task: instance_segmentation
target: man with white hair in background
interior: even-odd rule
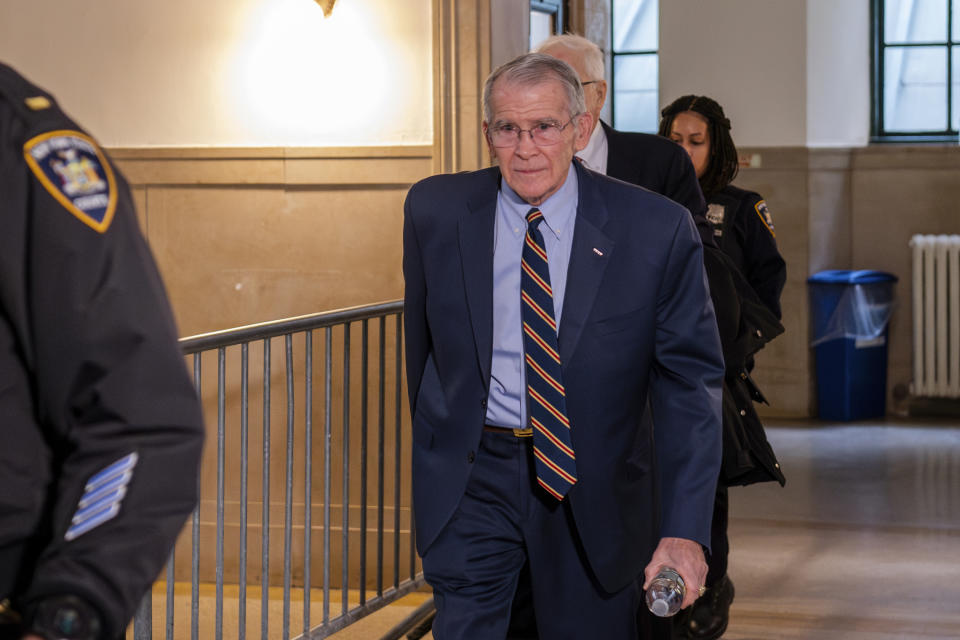
[[[617,131],[600,119],[608,89],[605,77],[604,54],[596,44],[579,35],[566,34],[549,37],[536,48],[536,52],[546,54],[564,61],[571,65],[580,77],[588,112],[592,115],[595,125],[586,148],[578,152],[577,156],[589,169],[645,188],[665,196],[686,207],[692,213],[704,245],[715,245],[712,229],[705,217],[706,205],[692,164],[683,149],[671,141],[652,134]]]

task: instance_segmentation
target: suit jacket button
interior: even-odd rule
[[[475,459],[475,455],[473,451],[472,451],[468,453],[467,458],[468,463],[473,463]]]
[[[739,412],[740,415],[745,417],[747,412],[743,409],[741,409]]]

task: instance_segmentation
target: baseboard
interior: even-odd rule
[[[960,418],[960,398],[911,397],[909,401],[908,412],[909,416],[914,417],[956,417]]]

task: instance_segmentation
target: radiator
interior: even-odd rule
[[[960,398],[960,235],[914,235],[910,242],[913,252],[913,396]]]

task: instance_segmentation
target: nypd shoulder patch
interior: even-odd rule
[[[761,200],[755,204],[755,210],[758,215],[771,234],[775,237],[775,230],[772,217],[764,200]]]
[[[107,230],[113,218],[117,202],[117,192],[114,174],[102,151],[93,139],[81,132],[73,130],[57,130],[38,135],[26,142],[23,151],[27,164],[44,188],[68,211],[84,223],[102,234]]]

